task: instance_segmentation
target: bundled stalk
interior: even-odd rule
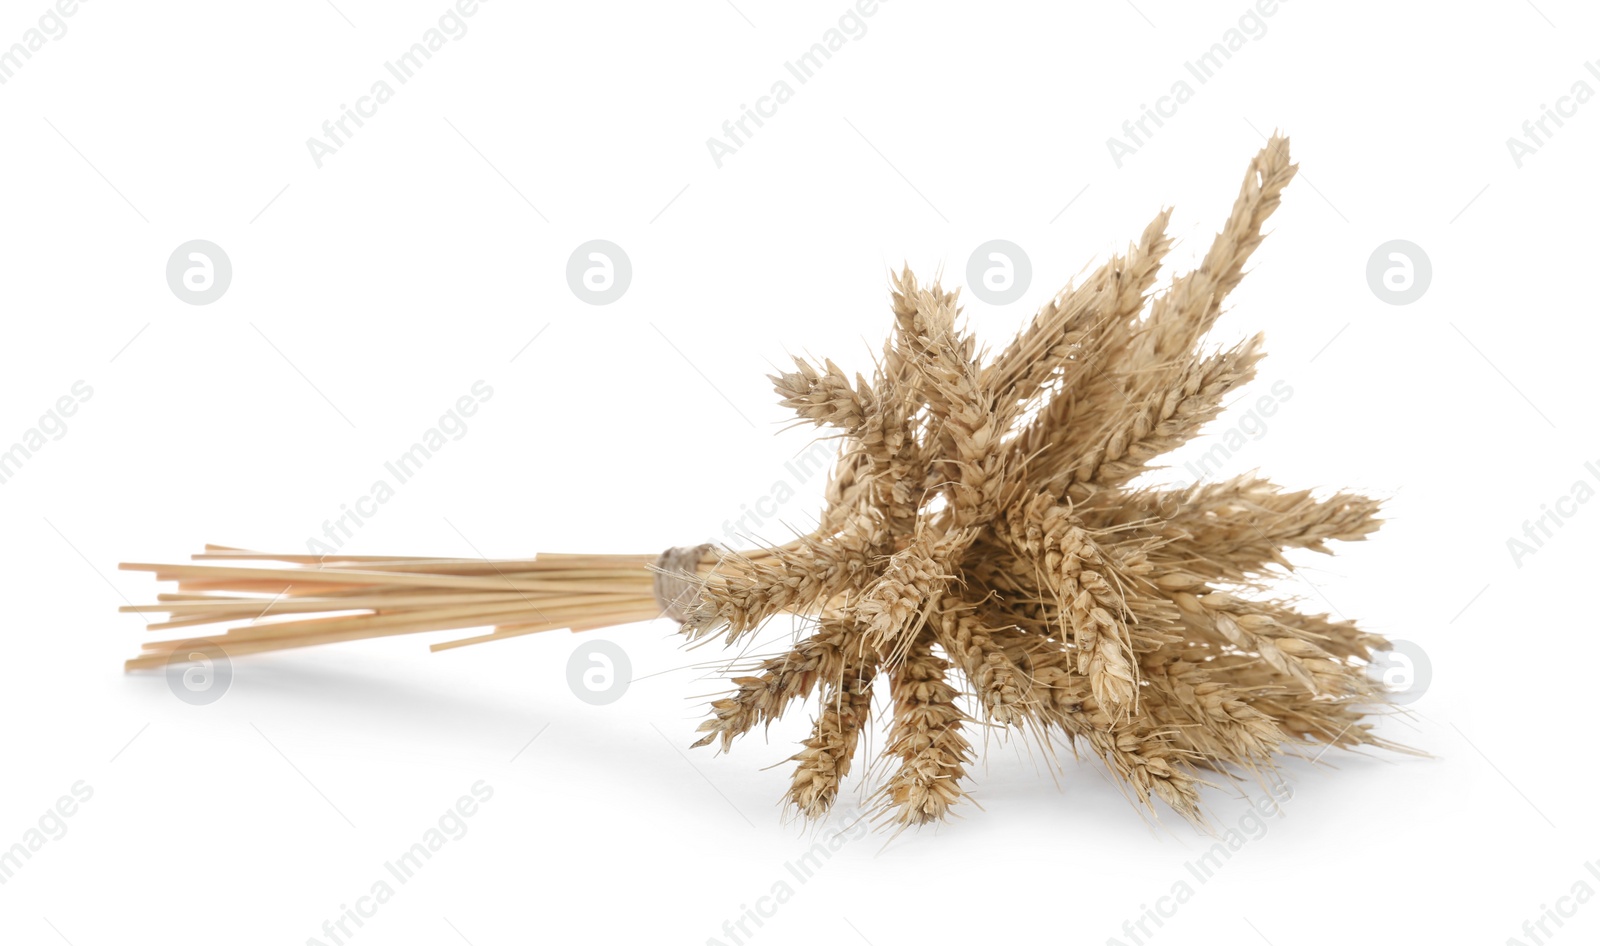
[[[1061,735],[1099,757],[1141,807],[1160,801],[1197,822],[1206,775],[1265,777],[1284,754],[1386,744],[1362,718],[1386,696],[1364,671],[1382,637],[1263,596],[1294,548],[1325,551],[1328,540],[1359,540],[1378,527],[1376,502],[1345,492],[1318,498],[1249,477],[1175,490],[1133,484],[1158,457],[1193,437],[1256,372],[1261,337],[1214,351],[1203,344],[1295,171],[1285,138],[1276,137],[1252,160],[1231,215],[1198,268],[1150,295],[1170,242],[1164,209],[1129,248],[1047,303],[1006,349],[988,361],[959,320],[957,295],[903,272],[892,281],[893,333],[871,378],[803,360],[772,379],[783,404],[842,442],[817,530],[781,546],[739,551],[707,545],[642,555],[542,555],[521,561],[269,554],[211,546],[190,565],[124,565],[178,585],[155,604],[124,609],[168,615],[150,630],[233,625],[204,640],[232,656],[392,635],[478,628],[434,651],[562,628],[580,631],[669,616],[691,641],[716,636],[735,646],[778,615],[803,615],[806,629],[789,650],[732,674],[733,692],[712,702],[698,745],[731,742],[815,697],[815,728],[799,750],[787,801],[807,818],[826,814],[851,769],[877,693],[889,712],[884,779],[874,797],[883,822],[900,828],[942,820],[964,797],[974,725]],[[194,638],[149,642],[128,669],[159,667]]]
[[[122,611],[167,614],[167,620],[151,623],[148,630],[161,631],[211,624],[241,622],[211,637],[146,642],[143,654],[126,662],[126,670],[161,667],[175,650],[199,640],[222,647],[229,656],[420,632],[490,627],[491,631],[430,645],[436,651],[556,629],[586,630],[660,618],[658,555],[543,555],[527,560],[449,559],[322,555],[277,555],[209,545],[206,552],[192,557],[200,564],[122,564],[124,570],[153,572],[158,581],[177,582],[177,592],[158,594],[158,604],[125,606]]]

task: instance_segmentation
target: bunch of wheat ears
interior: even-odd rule
[[[1197,822],[1206,777],[1272,776],[1279,756],[1337,746],[1386,745],[1362,719],[1386,698],[1365,667],[1385,639],[1270,596],[1291,548],[1325,551],[1328,539],[1359,540],[1378,526],[1376,501],[1342,492],[1321,499],[1250,477],[1174,489],[1131,485],[1157,458],[1193,437],[1256,372],[1261,336],[1212,352],[1203,343],[1294,172],[1286,138],[1276,137],[1253,159],[1229,218],[1198,267],[1152,296],[1158,269],[1171,246],[1164,209],[1129,248],[1047,303],[1004,351],[989,359],[960,323],[957,294],[903,272],[892,281],[893,332],[871,379],[800,359],[773,380],[784,405],[843,442],[816,531],[777,547],[740,551],[703,545],[655,555],[543,555],[526,560],[270,555],[214,546],[196,558],[249,564],[124,565],[179,583],[178,592],[130,610],[167,613],[155,630],[234,621],[239,625],[199,642],[235,655],[395,634],[492,626],[491,632],[437,645],[435,650],[565,627],[579,631],[670,615],[690,640],[719,635],[733,646],[779,615],[803,616],[792,649],[734,672],[732,693],[711,703],[698,745],[731,742],[816,695],[815,726],[797,754],[787,801],[807,818],[827,813],[852,767],[877,689],[887,684],[886,774],[874,797],[882,821],[895,827],[939,821],[964,797],[974,728],[1020,729],[1046,746],[1053,731],[1096,754],[1141,807],[1158,800]],[[198,646],[195,640],[150,642],[128,668],[158,667]]]

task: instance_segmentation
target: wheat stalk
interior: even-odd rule
[[[1259,337],[1213,351],[1203,344],[1294,174],[1286,138],[1274,137],[1251,162],[1230,215],[1197,268],[1153,293],[1171,242],[1164,208],[1129,247],[1047,302],[1006,348],[989,359],[961,322],[957,293],[903,271],[890,277],[891,336],[870,375],[803,359],[771,379],[781,404],[841,443],[817,529],[779,546],[738,550],[704,546],[653,555],[544,555],[515,560],[277,555],[213,546],[186,565],[124,565],[176,584],[176,592],[125,610],[165,616],[152,631],[228,625],[201,640],[236,655],[439,630],[481,630],[431,646],[438,650],[565,628],[578,631],[669,616],[689,639],[741,643],[776,616],[802,615],[802,628],[789,650],[730,670],[733,691],[712,701],[696,744],[729,749],[737,738],[814,700],[814,731],[801,744],[786,801],[804,817],[822,817],[836,801],[871,721],[875,683],[886,679],[887,740],[874,803],[881,821],[898,829],[943,820],[967,795],[970,726],[1060,735],[1098,757],[1141,808],[1160,802],[1198,822],[1204,776],[1272,778],[1278,758],[1326,746],[1393,748],[1363,718],[1384,696],[1363,668],[1384,638],[1269,596],[1293,549],[1328,552],[1328,542],[1360,540],[1379,526],[1377,502],[1345,492],[1322,498],[1250,477],[1175,489],[1136,484],[1155,459],[1193,437],[1254,374],[1263,353]],[[193,641],[151,640],[128,669],[159,668]]]

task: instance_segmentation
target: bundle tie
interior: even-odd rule
[[[714,545],[708,543],[695,546],[669,548],[660,554],[654,566],[653,594],[656,602],[666,616],[681,624],[687,620],[686,608],[691,608],[697,599],[701,582],[697,574],[698,566],[707,554],[714,549]]]

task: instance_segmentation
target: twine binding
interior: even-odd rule
[[[673,547],[662,552],[654,566],[653,594],[664,615],[681,624],[687,619],[687,612],[697,600],[701,584],[697,571],[699,564],[715,547],[710,543],[689,547]]]

